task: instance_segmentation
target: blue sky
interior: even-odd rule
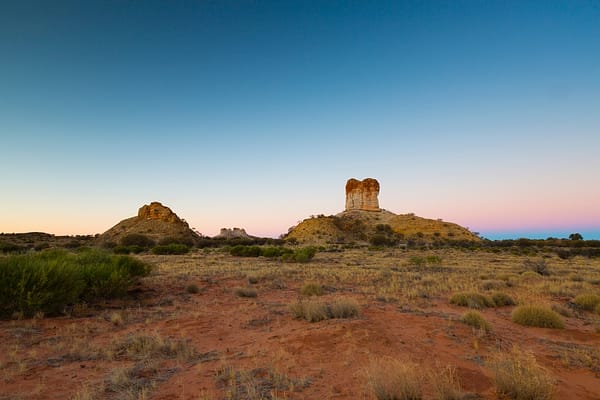
[[[5,1],[0,4],[0,176],[0,232],[43,231],[66,234],[102,232],[151,201],[162,201],[204,234],[215,235],[220,227],[242,226],[251,234],[277,236],[308,215],[343,211],[345,179],[373,177],[381,182],[380,205],[388,210],[457,222],[488,237],[557,236],[577,231],[587,238],[600,238],[600,157],[600,3],[589,1],[414,1],[410,2],[150,1]]]

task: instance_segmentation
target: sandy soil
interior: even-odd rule
[[[382,302],[371,293],[334,274],[324,277],[326,293],[320,300],[327,301],[349,296],[361,303],[360,317],[350,319],[332,319],[314,323],[292,319],[288,305],[300,299],[299,289],[309,276],[302,269],[324,269],[356,262],[364,266],[379,265],[384,269],[401,264],[408,254],[367,255],[319,254],[311,264],[289,264],[281,274],[281,264],[276,261],[234,258],[227,255],[200,252],[189,256],[144,256],[157,265],[157,272],[132,290],[128,299],[76,309],[72,316],[0,322],[0,399],[191,399],[258,398],[299,399],[375,399],[367,383],[367,368],[373,360],[384,356],[415,361],[424,371],[450,365],[455,368],[468,398],[497,399],[492,372],[487,364],[488,357],[496,351],[507,351],[514,345],[533,352],[539,363],[549,370],[556,381],[556,399],[600,399],[600,368],[592,352],[600,347],[600,337],[593,316],[565,318],[566,329],[524,328],[510,321],[511,306],[480,311],[493,328],[488,334],[459,322],[466,309],[448,304],[448,293],[440,293],[422,300]],[[128,339],[148,335],[178,343],[180,347],[143,355],[126,345]],[[257,292],[257,298],[247,298],[236,295],[234,288],[252,286]],[[464,263],[456,257],[474,257],[481,261],[481,255],[443,255],[448,264]],[[200,293],[188,293],[185,288],[192,283],[198,286]],[[248,276],[257,276],[258,283],[248,284]],[[431,398],[432,392],[425,386],[425,398]]]

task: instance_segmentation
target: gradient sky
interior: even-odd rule
[[[456,222],[489,238],[563,236],[579,231],[588,239],[600,237],[600,3],[596,1],[246,1],[47,1],[7,0],[0,2],[0,232],[44,231],[59,234],[100,234],[150,201],[161,201],[205,235],[215,235],[221,227],[243,227],[252,235],[277,236],[310,214],[333,214],[344,210],[344,182],[349,178],[377,177],[381,185],[380,206],[391,211]]]

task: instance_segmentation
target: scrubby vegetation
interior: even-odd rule
[[[281,247],[266,247],[254,246],[236,245],[236,246],[229,248],[229,253],[234,256],[245,257],[257,257],[261,256],[269,258],[275,258],[280,257],[282,261],[289,262],[308,262],[315,256],[317,249],[314,247],[307,247],[295,249],[292,249],[280,246]]]
[[[549,400],[553,398],[554,390],[554,381],[547,371],[538,365],[532,353],[525,352],[515,347],[508,353],[498,353],[491,360],[489,364],[494,374],[494,378],[498,393],[503,396],[509,399],[520,400]]]
[[[299,319],[304,319],[310,322],[318,322],[326,319],[335,318],[350,318],[358,316],[361,308],[356,300],[349,298],[338,298],[331,304],[316,300],[300,301],[291,305],[290,306],[290,310],[294,318]]]
[[[187,245],[183,244],[175,243],[164,245],[158,245],[152,248],[152,253],[159,255],[180,255],[188,253],[190,249]]]
[[[127,289],[138,277],[147,275],[150,271],[149,265],[128,256],[119,256],[98,250],[90,250],[75,254],[62,250],[51,250],[35,254],[9,256],[0,260],[0,316],[5,318],[15,315],[31,316],[38,312],[42,312],[47,315],[56,315],[62,313],[66,306],[85,300],[93,300],[99,298],[108,298],[123,295]]]
[[[512,313],[512,321],[521,325],[546,328],[556,328],[560,329],[564,328],[564,323],[559,314],[558,314],[549,308],[543,306],[531,305],[523,305],[525,306],[520,306],[514,309]]]
[[[478,311],[469,311],[461,316],[461,321],[466,324],[485,331],[491,331],[491,326]]]
[[[581,309],[588,311],[593,311],[600,303],[600,296],[595,294],[582,294],[575,297],[573,301],[574,304]]]
[[[478,309],[495,306],[494,301],[490,298],[486,296],[479,293],[473,292],[461,292],[453,295],[450,299],[450,303],[460,306]]]

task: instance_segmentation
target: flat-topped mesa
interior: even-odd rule
[[[179,223],[184,222],[168,207],[164,206],[159,202],[152,202],[148,205],[143,205],[138,211],[138,218],[146,220],[158,220],[166,222],[175,223]]]
[[[378,196],[380,188],[379,182],[375,179],[371,178],[367,178],[361,181],[352,178],[347,181],[345,189],[346,189],[346,211],[356,210],[371,211],[380,211],[378,199]]]

